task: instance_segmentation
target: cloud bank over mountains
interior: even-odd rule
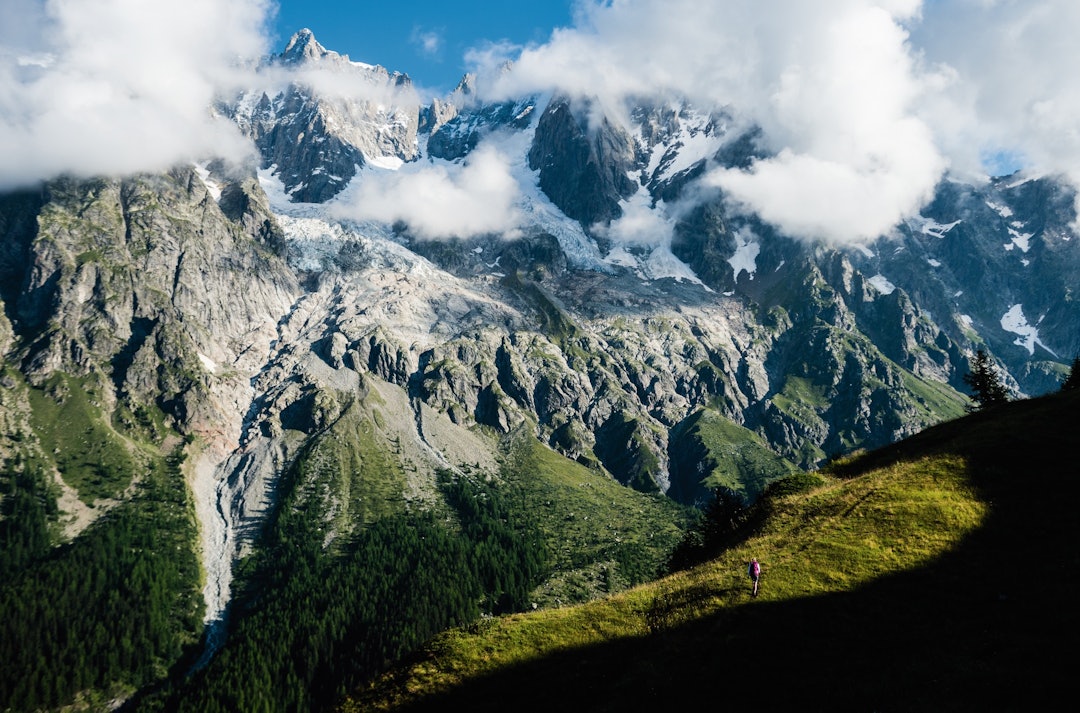
[[[471,52],[482,97],[497,98],[536,92],[562,92],[589,98],[610,115],[626,119],[628,102],[643,96],[686,98],[702,109],[725,108],[747,125],[760,125],[770,156],[744,171],[713,167],[701,180],[790,234],[836,242],[872,239],[919,210],[947,169],[969,177],[984,172],[988,158],[1016,156],[1032,170],[1065,173],[1080,185],[1080,77],[1068,70],[1080,63],[1080,5],[1068,0],[726,0],[704,4],[689,0],[581,1],[573,27],[556,29],[546,43],[527,47],[490,45]],[[216,154],[235,157],[251,150],[231,125],[213,118],[209,108],[214,98],[267,79],[253,79],[255,60],[267,52],[266,20],[275,8],[270,0],[194,0],[135,3],[124,0],[6,0],[0,16],[0,189],[24,185],[67,171],[82,175],[160,169],[176,162]],[[463,169],[432,168],[366,185],[361,199],[388,219],[404,219],[425,212],[388,197],[419,185],[429,213],[445,205],[457,229],[480,230],[512,220],[513,179],[496,152],[480,153]],[[415,225],[425,236],[446,234],[433,222]],[[473,219],[494,205],[491,221]]]
[[[0,161],[0,190],[71,172],[79,175],[123,173],[166,168],[180,160],[206,155],[236,157],[252,151],[232,126],[211,116],[210,105],[217,92],[242,83],[245,73],[237,58],[261,56],[265,48],[265,21],[268,3],[263,0],[164,0],[148,3],[120,0],[5,0],[4,18],[23,18],[14,24],[0,23]]]
[[[431,239],[478,235],[489,233],[512,233],[521,221],[515,203],[520,192],[519,185],[512,172],[510,159],[492,145],[481,145],[461,164],[439,164],[417,168],[405,167],[396,171],[370,172],[359,181],[359,185],[340,201],[335,201],[334,209],[340,217],[355,220],[372,220],[387,224],[406,222],[417,237]]]
[[[956,171],[976,172],[987,156],[1000,152],[1012,155],[1038,172],[1064,173],[1080,186],[1080,76],[1072,69],[1080,65],[1080,44],[1075,40],[1080,30],[1080,3],[1064,0],[938,0],[926,2],[922,21],[912,29],[913,41],[928,60],[947,68],[951,80],[941,93],[924,107],[928,122],[934,127],[936,138]]]

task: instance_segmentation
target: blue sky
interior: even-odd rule
[[[311,29],[321,44],[354,60],[383,66],[390,70],[408,73],[417,85],[433,89],[452,90],[466,70],[464,59],[467,50],[489,42],[507,41],[519,45],[547,42],[554,27],[571,25],[573,0],[531,0],[524,2],[501,0],[474,0],[463,2],[447,2],[443,0],[415,0],[405,3],[382,0],[278,0],[279,9],[274,22],[274,51],[280,51],[293,33],[304,27]]]

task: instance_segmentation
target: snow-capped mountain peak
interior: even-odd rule
[[[341,57],[338,53],[330,51],[319,43],[310,29],[304,28],[293,35],[280,57],[281,61],[287,64],[297,64],[307,62],[315,62],[327,57]]]

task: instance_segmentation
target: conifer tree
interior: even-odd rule
[[[1074,357],[1074,360],[1069,375],[1063,383],[1061,387],[1062,392],[1080,389],[1080,356]]]
[[[988,353],[982,349],[978,349],[971,363],[970,372],[963,376],[963,380],[971,389],[971,395],[975,405],[972,410],[980,410],[1009,400],[1008,390],[1002,380]]]

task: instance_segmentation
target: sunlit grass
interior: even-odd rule
[[[622,486],[606,475],[568,459],[532,439],[522,439],[516,446],[503,475],[519,510],[546,543],[550,556],[550,573],[544,584],[534,592],[534,601],[543,606],[586,601],[604,593],[626,588],[627,584],[652,579],[682,535],[680,524],[688,520],[688,510],[659,495],[647,495]]]
[[[559,651],[579,649],[614,640],[640,638],[700,620],[722,611],[853,590],[885,575],[924,565],[954,547],[983,521],[988,509],[966,482],[967,465],[960,456],[940,455],[880,468],[852,480],[826,476],[824,484],[807,492],[773,500],[766,524],[758,533],[708,563],[606,599],[578,606],[486,620],[465,629],[445,633],[430,644],[418,660],[376,683],[361,699],[350,701],[345,710],[387,709]],[[760,596],[753,600],[745,570],[751,556],[757,556],[764,566]]]
[[[28,394],[35,431],[39,435],[45,457],[51,460],[66,483],[77,490],[80,499],[90,506],[98,499],[118,498],[130,484],[136,472],[143,469],[133,456],[132,449],[110,424],[100,404],[95,403],[94,386],[91,380],[55,375],[48,380],[45,390],[29,389]]]

